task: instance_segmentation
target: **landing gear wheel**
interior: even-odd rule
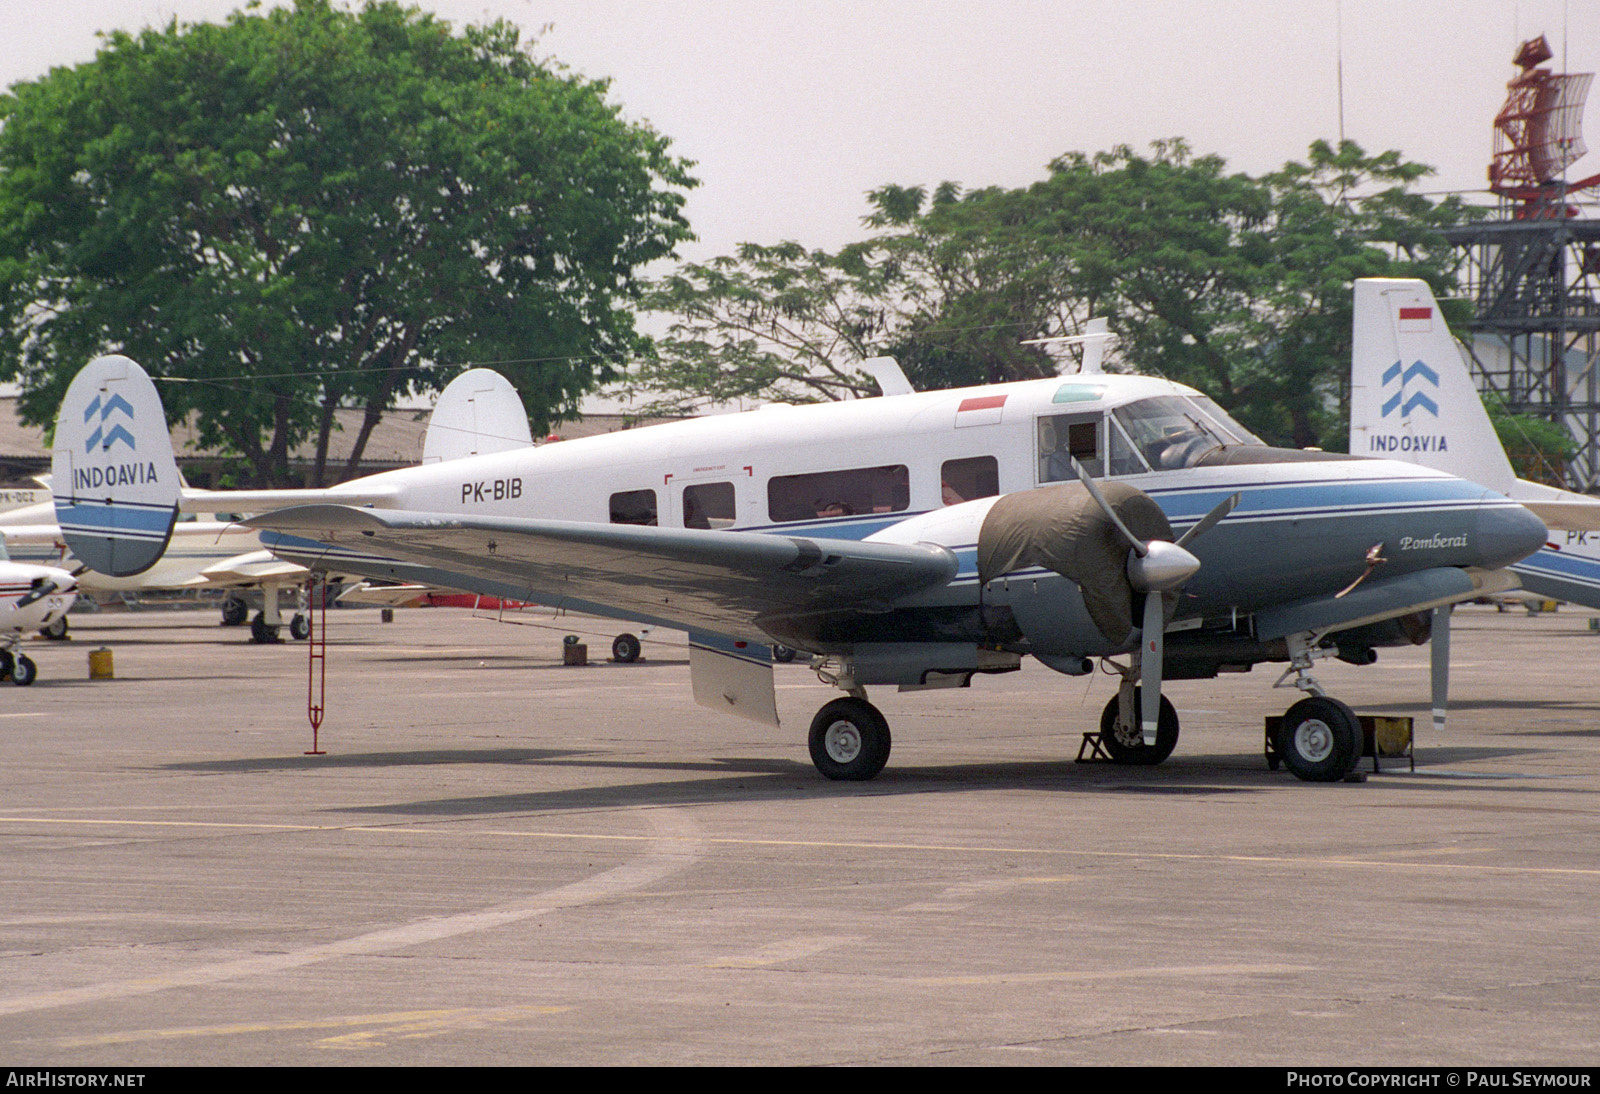
[[[1104,709],[1100,721],[1101,744],[1116,764],[1151,766],[1159,764],[1169,757],[1176,745],[1179,734],[1179,721],[1175,709],[1165,695],[1160,697],[1156,742],[1147,746],[1144,742],[1141,726],[1137,720],[1140,707],[1140,689],[1136,688],[1134,700],[1135,723],[1130,727],[1121,722],[1119,697],[1114,695]]]
[[[797,651],[790,647],[779,644],[774,644],[771,648],[771,653],[773,661],[779,663],[789,663],[794,661],[797,655]]]
[[[62,615],[42,629],[40,633],[46,638],[52,640],[65,640],[68,634],[69,624],[67,617]]]
[[[809,732],[809,751],[819,773],[832,780],[865,781],[874,778],[886,764],[891,749],[891,738],[887,721],[876,708],[864,700],[849,697],[835,700],[825,705],[814,718]]]
[[[615,637],[612,646],[612,659],[619,663],[633,663],[639,660],[642,650],[642,645],[640,639],[632,633],[623,633]]]
[[[15,666],[15,660],[11,652],[7,650],[0,650],[0,680],[8,679],[12,677]]]
[[[1296,776],[1304,781],[1325,782],[1339,781],[1356,767],[1361,757],[1363,740],[1359,719],[1345,703],[1327,697],[1313,696],[1294,704],[1285,714],[1279,730],[1277,748],[1284,764]]]
[[[268,624],[265,620],[264,613],[258,613],[251,619],[251,642],[267,644],[280,642],[279,627]]]
[[[221,607],[222,625],[227,626],[236,626],[244,624],[249,617],[248,604],[242,598],[230,595],[223,602]]]
[[[292,618],[289,629],[292,637],[297,640],[304,640],[308,638],[310,633],[310,626],[306,614],[297,613]]]
[[[31,685],[37,679],[37,668],[34,662],[25,655],[21,655],[16,658],[15,664],[11,671],[12,681],[16,686],[23,687]]]

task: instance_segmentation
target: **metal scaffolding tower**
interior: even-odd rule
[[[1490,400],[1510,412],[1531,414],[1566,425],[1578,447],[1566,469],[1567,488],[1600,493],[1600,220],[1566,218],[1550,220],[1508,218],[1463,225],[1445,232],[1448,241],[1466,250],[1463,286],[1475,304],[1475,315],[1467,325],[1478,383]]]
[[[1513,60],[1521,72],[1509,83],[1507,101],[1495,119],[1496,149],[1489,171],[1490,189],[1502,199],[1497,218],[1448,229],[1446,239],[1466,251],[1462,283],[1475,305],[1470,346],[1481,388],[1489,399],[1512,413],[1532,414],[1565,425],[1578,446],[1565,471],[1567,488],[1600,493],[1600,220],[1582,218],[1573,198],[1600,182],[1600,174],[1568,184],[1564,171],[1584,154],[1580,120],[1593,74],[1556,74],[1539,66],[1553,55],[1543,36],[1523,43]]]

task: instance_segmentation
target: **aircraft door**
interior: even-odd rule
[[[1038,455],[1038,484],[1065,481],[1075,481],[1077,476],[1070,465],[1073,458],[1092,476],[1098,478],[1105,475],[1105,421],[1103,413],[1079,413],[1042,416],[1037,421]]]
[[[725,529],[737,524],[737,489],[734,482],[725,476],[713,480],[693,481],[679,485],[675,480],[669,489],[670,503],[673,508],[671,523],[685,528],[698,529]]]

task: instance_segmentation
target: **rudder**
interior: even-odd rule
[[[58,524],[71,552],[88,568],[112,576],[132,576],[151,568],[165,553],[178,513],[181,486],[161,400],[149,376],[137,363],[119,354],[95,358],[78,373],[67,390],[56,422],[52,467],[52,487]]]

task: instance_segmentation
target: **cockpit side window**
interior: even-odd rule
[[[1202,395],[1188,396],[1189,401],[1199,406],[1210,423],[1218,428],[1220,432],[1229,437],[1229,443],[1261,445],[1265,443],[1239,423],[1209,397]]]
[[[1229,441],[1217,426],[1184,398],[1176,396],[1160,396],[1136,401],[1115,409],[1113,414],[1139,453],[1154,471],[1161,471],[1193,467],[1207,453]]]

